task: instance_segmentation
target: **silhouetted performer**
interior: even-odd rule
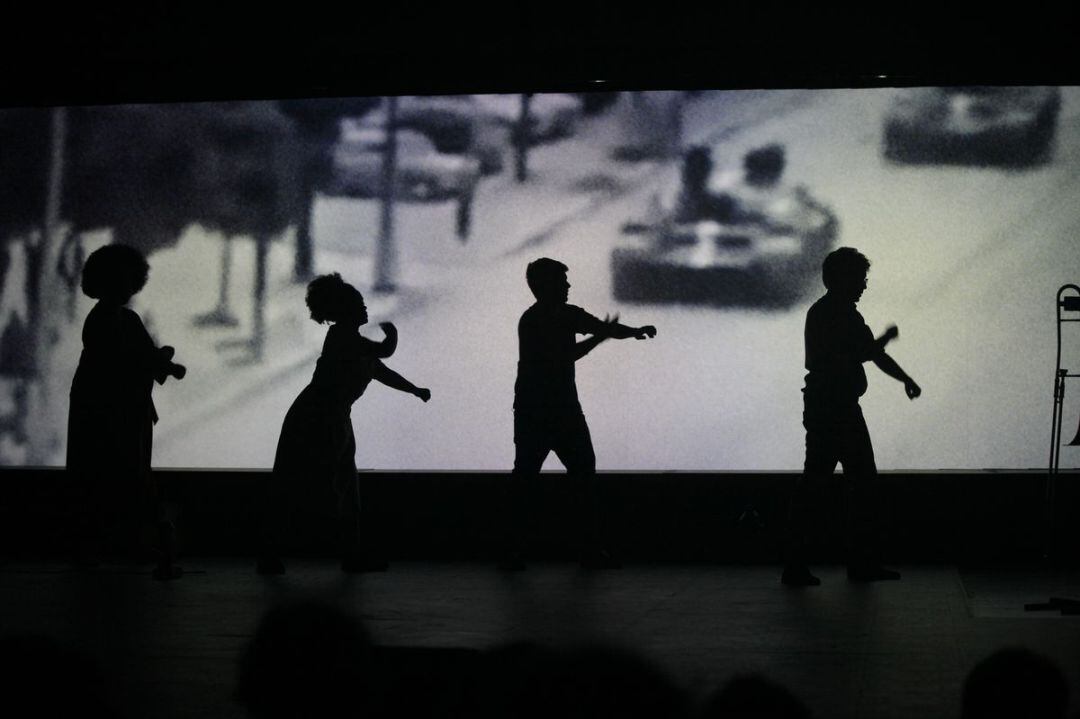
[[[362,294],[335,273],[318,277],[308,284],[306,300],[313,321],[330,324],[311,382],[303,389],[286,414],[277,447],[272,474],[263,487],[260,548],[257,570],[260,574],[283,574],[282,537],[289,520],[291,494],[329,495],[337,508],[343,571],[353,572],[385,570],[387,562],[374,556],[369,542],[362,538],[360,485],[355,460],[356,445],[351,418],[351,407],[373,380],[426,401],[430,400],[430,390],[418,387],[384,365],[381,360],[392,355],[397,345],[397,330],[390,322],[380,324],[386,336],[382,342],[375,342],[360,335],[357,330],[369,320]]]
[[[169,376],[182,380],[186,368],[173,362],[174,348],[156,346],[137,313],[125,306],[147,282],[149,267],[140,251],[122,244],[109,244],[90,254],[83,268],[81,286],[86,295],[98,301],[88,314],[82,331],[83,350],[71,385],[67,451],[67,469],[76,493],[85,500],[74,525],[77,559],[92,564],[111,525],[122,528],[124,544],[131,550],[146,551],[146,526],[156,523],[157,537],[155,579],[179,577],[180,571],[173,563],[175,549],[174,528],[167,516],[151,471],[152,429],[157,417],[151,395],[154,381],[162,385]]]
[[[583,499],[587,504],[582,510],[583,546],[582,565],[591,568],[615,567],[619,565],[600,543],[595,482],[595,456],[588,427],[578,399],[575,378],[575,363],[606,339],[651,338],[657,333],[654,326],[632,327],[619,324],[616,318],[602,321],[577,306],[567,304],[569,287],[566,265],[551,259],[541,258],[527,265],[526,280],[537,301],[523,313],[518,325],[519,357],[514,406],[514,439],[516,447],[512,486],[514,509],[509,513],[508,554],[499,565],[505,570],[523,569],[519,534],[525,514],[525,485],[537,477],[549,452],[554,451],[570,475],[583,480]],[[591,335],[587,340],[576,341],[577,334]]]
[[[847,576],[853,580],[868,581],[899,578],[899,573],[881,567],[875,557],[874,534],[873,487],[877,472],[869,433],[858,401],[868,387],[862,364],[871,360],[885,373],[904,384],[907,396],[914,400],[922,390],[884,350],[887,343],[898,336],[898,329],[892,325],[876,340],[855,306],[865,290],[870,262],[854,248],[842,247],[829,254],[823,262],[823,280],[828,292],[808,310],[805,328],[806,370],[803,422],[806,430],[806,454],[803,475],[797,481],[790,508],[789,539],[782,583],[794,586],[818,585],[821,581],[808,570],[805,554],[807,524],[805,492],[809,479],[832,474],[838,462],[842,465],[851,499]]]

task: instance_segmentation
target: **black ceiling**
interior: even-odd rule
[[[0,101],[7,105],[24,104],[472,91],[503,91],[605,88],[838,86],[983,83],[1062,84],[1078,82],[1074,16],[1039,11],[1034,4],[990,12],[988,2],[977,8],[941,3],[866,4],[864,9],[824,7],[822,2],[690,4],[665,0],[631,10],[633,3],[591,0],[538,3],[413,3],[391,0],[375,5],[292,0],[260,4],[192,2],[149,2],[77,7],[40,3],[7,13],[0,50]]]

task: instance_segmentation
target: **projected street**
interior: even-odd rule
[[[833,247],[855,246],[871,260],[869,286],[858,308],[876,333],[895,322],[901,332],[889,351],[922,386],[922,398],[909,403],[901,386],[867,365],[870,389],[862,401],[881,469],[1029,468],[1046,466],[1054,346],[1053,298],[1059,286],[1080,278],[1080,255],[1074,250],[1080,222],[1080,91],[1063,87],[1054,138],[1044,157],[1014,166],[955,159],[917,162],[885,155],[884,124],[898,89],[717,92],[650,98],[624,93],[598,114],[579,114],[571,130],[529,147],[526,181],[516,181],[514,148],[506,143],[502,171],[479,177],[471,203],[470,229],[462,239],[456,200],[394,203],[391,260],[380,243],[381,200],[322,193],[316,196],[311,229],[316,272],[338,271],[365,294],[372,320],[361,332],[378,340],[380,320],[397,324],[401,343],[387,364],[433,392],[426,405],[374,385],[353,410],[358,467],[385,470],[508,470],[513,460],[512,407],[517,347],[516,322],[532,301],[524,276],[526,263],[544,255],[569,265],[570,301],[598,316],[618,313],[625,324],[657,326],[657,338],[626,351],[604,344],[577,364],[577,383],[601,470],[796,470],[802,463],[803,324],[807,308],[824,291],[816,276],[791,304],[614,299],[612,252],[635,241],[626,225],[643,222],[679,188],[680,159],[669,151],[629,157],[617,150],[650,133],[630,120],[635,112],[680,113],[680,147],[708,146],[718,180],[740,173],[745,152],[776,142],[785,149],[784,183],[802,188],[837,220]],[[287,406],[310,378],[326,330],[307,319],[302,284],[294,281],[294,227],[268,245],[266,299],[258,321],[252,309],[256,243],[250,236],[230,240],[225,303],[237,326],[197,324],[194,317],[221,305],[224,236],[192,225],[175,245],[150,254],[151,278],[134,306],[159,341],[174,346],[189,370],[184,384],[155,389],[154,465],[162,467],[269,467]],[[52,426],[38,422],[31,431],[52,433],[53,441],[40,440],[44,461],[34,462],[27,438],[3,435],[0,456],[5,464],[63,464],[64,401],[79,348],[79,328],[92,302],[77,293],[53,361]],[[0,324],[23,312],[17,278],[26,272],[26,256],[11,242]],[[18,382],[4,377],[3,412],[16,413]],[[84,236],[87,250],[110,240],[108,230]],[[256,321],[265,328],[258,352],[250,351]],[[1074,417],[1079,403],[1067,396],[1065,417]],[[381,273],[394,289],[375,291]]]

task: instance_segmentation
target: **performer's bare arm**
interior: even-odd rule
[[[417,387],[412,383],[399,374],[385,366],[381,361],[376,361],[374,370],[372,376],[373,379],[389,387],[415,396],[426,402],[430,399],[431,393],[429,389]]]
[[[392,356],[398,344],[398,335],[396,327],[390,322],[382,322],[379,326],[383,330],[385,337],[381,342],[375,342],[366,338],[361,338],[363,342],[370,346],[371,352],[375,357],[382,359]]]
[[[911,400],[921,395],[921,388],[898,364],[892,357],[882,350],[875,356],[872,359],[876,366],[888,375],[904,384],[907,395]]]
[[[636,328],[623,325],[618,322],[618,315],[606,316],[601,324],[591,328],[593,332],[591,336],[584,340],[577,342],[575,346],[575,360],[580,359],[601,343],[609,338],[622,339],[633,337],[637,339],[644,339],[654,337],[656,333],[655,327],[648,325]]]

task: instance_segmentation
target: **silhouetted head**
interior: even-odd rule
[[[746,183],[754,185],[771,185],[777,183],[780,179],[786,166],[786,155],[783,146],[779,144],[771,144],[766,146],[754,149],[746,154],[743,161]]]
[[[527,267],[526,276],[527,283],[537,300],[543,302],[567,302],[570,285],[567,278],[568,267],[562,263],[548,258],[540,258],[530,263]]]
[[[729,681],[708,700],[701,714],[701,719],[809,719],[811,714],[808,708],[793,694],[786,688],[759,675],[737,675]]]
[[[315,278],[307,285],[306,302],[312,319],[320,324],[328,322],[362,325],[368,321],[367,309],[361,293],[352,286],[344,281],[337,272]]]
[[[682,180],[684,187],[692,189],[704,189],[713,168],[710,148],[703,146],[694,146],[687,151],[684,157],[682,169]]]
[[[30,635],[11,635],[0,638],[0,685],[8,715],[54,717],[70,716],[91,719],[104,719],[118,716],[109,693],[106,681],[97,664],[87,656],[44,636]]]
[[[487,704],[484,717],[516,717],[520,719],[547,719],[554,717],[574,719],[620,717],[624,718],[675,719],[689,715],[683,692],[654,666],[640,656],[613,648],[597,646],[568,649],[552,649],[530,644],[514,644],[492,651],[489,656],[483,699]]]
[[[125,244],[110,244],[97,249],[88,256],[82,269],[81,287],[84,294],[93,299],[124,304],[144,287],[148,278],[149,266],[144,256],[139,250]]]
[[[830,253],[823,262],[822,271],[823,283],[829,292],[843,299],[857,302],[865,290],[870,262],[862,253],[852,247],[841,247]]]
[[[1017,717],[1028,719],[1064,719],[1067,713],[1069,689],[1065,676],[1055,663],[1048,658],[1023,648],[1006,648],[996,652],[976,665],[965,680],[962,703],[962,719],[1003,719]]]
[[[236,698],[248,708],[249,715],[261,719],[344,716],[364,716],[362,709],[374,692],[372,646],[366,633],[357,621],[338,608],[315,602],[305,602],[272,609],[263,616],[252,639],[240,657]]]

